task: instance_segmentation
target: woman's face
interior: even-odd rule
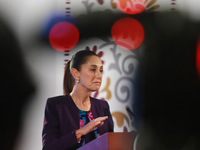
[[[87,89],[89,91],[93,91],[91,92],[99,90],[100,87],[102,82],[102,77],[103,67],[101,59],[97,56],[90,56],[89,58],[88,56],[87,62],[81,66],[81,69],[79,73],[80,73],[80,84],[81,84],[83,88]]]

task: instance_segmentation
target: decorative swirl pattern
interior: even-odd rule
[[[153,5],[155,4],[157,0],[150,0],[147,5],[146,8],[148,12],[154,11],[156,9],[160,8],[160,5],[159,4]]]
[[[156,0],[145,0],[144,4],[146,4],[146,11],[150,12],[155,10],[161,7],[160,6],[159,4],[154,4],[158,1]],[[112,8],[115,9],[116,9],[118,5],[117,4],[115,0],[111,0],[111,2],[110,3]],[[171,0],[173,1],[175,0]],[[123,0],[122,2],[124,2]]]
[[[111,92],[109,88],[110,84],[110,78],[107,78],[107,82],[106,87],[101,91],[104,92],[104,91],[108,93],[107,94],[106,99],[110,99],[111,97]]]
[[[112,115],[112,117],[116,118],[117,125],[120,127],[121,127],[124,125],[124,121],[125,119],[128,124],[129,127],[130,125],[129,124],[129,120],[127,116],[123,113],[119,112],[113,112]]]
[[[115,95],[118,101],[122,102],[123,103],[127,102],[130,98],[131,94],[131,90],[132,91],[130,87],[126,84],[127,85],[122,85],[120,88],[119,85],[120,87],[120,82],[124,83],[125,79],[126,80],[132,84],[134,83],[134,80],[132,78],[126,77],[121,77],[117,82],[115,88]],[[117,90],[118,90],[119,87],[120,89],[121,93],[127,93],[125,98],[123,98],[123,99],[119,97],[119,94]]]
[[[112,69],[116,69],[121,75],[122,73],[119,66],[119,59],[121,55],[121,53],[118,53],[117,55],[116,50],[116,44],[113,46],[115,47],[110,49],[113,54],[115,62],[116,63],[111,63],[108,69],[111,70]]]
[[[125,74],[128,75],[132,73],[133,73],[134,69],[134,65],[136,65],[132,60],[131,63],[129,64],[128,65],[128,69],[126,72],[125,67],[126,66],[127,66],[126,64],[125,66],[125,62],[129,59],[132,59],[133,60],[136,59],[135,56],[131,55],[132,56],[128,55],[130,56],[125,57],[122,63],[122,69]]]
[[[92,13],[91,12],[91,10],[94,4],[93,2],[89,3],[89,0],[84,0],[86,1],[82,1],[82,2],[84,5],[86,9],[88,14]]]

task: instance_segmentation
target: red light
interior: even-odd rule
[[[79,39],[79,32],[77,28],[72,24],[68,22],[60,22],[53,26],[49,34],[49,40],[52,47],[58,51],[68,51],[74,47],[75,47]]]
[[[144,11],[146,7],[146,0],[116,0],[115,3],[116,4],[118,9],[123,12],[127,14],[136,14],[140,13]]]
[[[111,34],[113,39],[116,44],[120,47],[127,50],[131,50],[135,49],[140,46],[144,39],[144,30],[141,24],[136,20],[132,18],[125,17],[125,18],[120,19],[114,23],[113,27],[112,25]]]

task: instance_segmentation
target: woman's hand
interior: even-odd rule
[[[81,138],[82,135],[86,135],[88,133],[92,131],[96,128],[101,126],[105,123],[103,121],[109,118],[107,117],[109,116],[104,116],[106,117],[99,117],[95,119],[94,119],[81,128],[77,130],[76,129],[76,134],[77,138]]]

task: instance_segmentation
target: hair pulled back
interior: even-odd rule
[[[89,57],[91,56],[95,56],[100,57],[97,54],[89,50],[80,50],[82,51],[78,51],[76,54],[75,53],[72,57],[70,61],[69,60],[65,66],[64,74],[63,85],[63,90],[64,94],[72,93],[70,92],[72,91],[74,86],[75,80],[73,77],[71,73],[71,69],[74,68],[78,70],[79,71],[81,70],[81,66],[86,63]]]

